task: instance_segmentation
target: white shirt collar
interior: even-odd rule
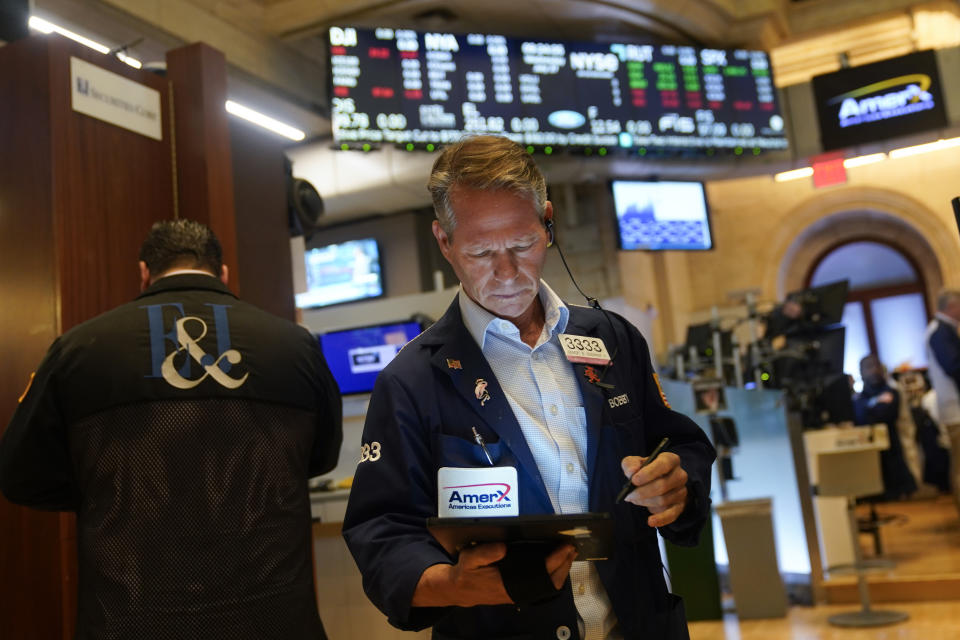
[[[947,315],[943,313],[938,311],[935,315],[937,319],[945,323],[950,325],[955,328],[960,328],[960,322]]]
[[[213,277],[218,277],[208,271],[196,269],[185,269],[173,269],[162,274],[160,276],[158,279],[165,277],[176,275],[187,274],[198,274],[205,275]]]
[[[464,291],[461,284],[458,300],[464,324],[470,334],[482,350],[484,346],[488,331],[502,335],[519,337],[519,329],[509,320],[499,318],[472,300]],[[569,310],[556,293],[541,279],[538,294],[543,305],[545,314],[545,329],[550,337],[565,330],[569,319]]]

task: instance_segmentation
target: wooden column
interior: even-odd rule
[[[0,356],[5,365],[0,368],[0,419],[4,427],[16,408],[18,397],[58,329],[55,262],[51,259],[53,242],[52,195],[49,180],[51,148],[49,89],[46,70],[49,65],[48,51],[41,41],[23,41],[0,49],[0,107],[0,137],[6,150],[0,156],[0,291]],[[9,637],[59,638],[63,627],[59,515],[20,508],[0,498],[0,575],[4,576],[4,594],[0,601],[0,619]]]
[[[280,317],[295,321],[295,312],[287,206],[286,179],[284,168],[284,138],[238,118],[231,118],[230,127],[236,209],[238,275],[243,283],[243,296],[244,300]]]
[[[177,217],[193,219],[206,224],[216,233],[223,247],[224,262],[230,269],[230,286],[235,293],[240,291],[234,206],[233,173],[230,148],[230,135],[225,104],[227,97],[227,73],[225,55],[202,42],[167,52],[167,77],[171,84],[174,119],[174,145],[176,161]]]
[[[173,217],[169,120],[162,114],[163,139],[158,141],[72,110],[70,59],[74,57],[160,92],[161,114],[168,113],[167,82],[148,72],[140,71],[57,36],[37,36],[0,47],[0,302],[0,430],[5,429],[28,380],[56,336],[79,323],[135,297],[140,289],[136,265],[140,245],[153,221]],[[0,599],[0,637],[56,640],[73,638],[77,602],[76,529],[73,514],[45,513],[13,505],[0,498],[0,575],[4,585]]]

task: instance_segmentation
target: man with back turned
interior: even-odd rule
[[[9,500],[38,509],[76,511],[79,567],[77,639],[108,638],[119,640],[316,640],[325,638],[315,601],[310,551],[311,533],[307,479],[335,467],[342,441],[340,394],[314,338],[305,330],[240,301],[227,289],[228,273],[217,238],[208,227],[187,219],[155,223],[142,247],[139,265],[142,293],[134,300],[74,328],[53,342],[0,441],[0,489]]]
[[[344,535],[363,575],[365,591],[395,626],[405,629],[433,628],[433,638],[589,638],[687,638],[683,606],[666,590],[656,533],[681,544],[693,544],[709,511],[709,486],[714,450],[697,425],[668,408],[652,370],[646,342],[630,324],[616,314],[564,304],[540,277],[552,228],[553,211],[542,174],[522,147],[502,137],[478,136],[449,147],[436,159],[429,183],[437,217],[432,229],[442,252],[460,278],[462,290],[441,319],[403,349],[378,377],[369,405],[358,466],[344,522]],[[478,477],[479,486],[505,486],[520,514],[610,512],[615,524],[615,550],[610,561],[577,561],[572,545],[562,545],[533,558],[530,575],[517,575],[514,552],[501,543],[480,544],[451,555],[427,531],[426,518],[437,515],[448,472]],[[605,347],[610,358],[603,364],[573,363],[566,341]],[[666,435],[671,446],[641,471],[640,463]],[[614,502],[627,478],[636,486],[623,503]]]

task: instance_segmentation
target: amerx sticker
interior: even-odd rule
[[[512,516],[519,515],[519,511],[516,468],[509,467],[463,468],[443,467],[438,470],[438,516],[443,517],[471,517]]]

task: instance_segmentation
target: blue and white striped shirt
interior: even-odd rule
[[[559,513],[583,513],[589,511],[587,467],[587,429],[584,403],[574,372],[560,345],[558,334],[565,332],[569,317],[569,309],[542,279],[539,294],[546,318],[541,333],[533,349],[522,341],[519,330],[511,321],[497,317],[472,300],[460,289],[459,304],[465,326],[480,347],[507,398],[537,465],[555,511]],[[616,625],[616,617],[595,567],[589,562],[575,562],[570,574],[575,602],[583,624],[581,636],[588,640],[611,638],[611,631]]]

